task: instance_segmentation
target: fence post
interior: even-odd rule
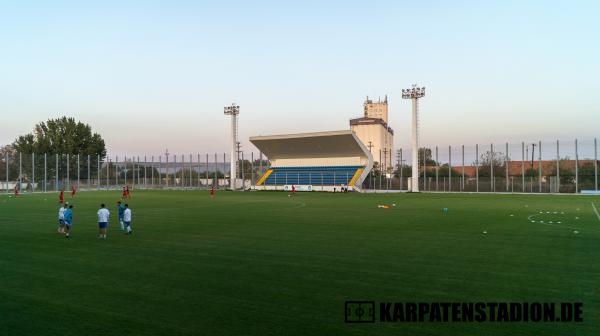
[[[44,192],[47,192],[47,153],[44,153]]]
[[[423,191],[427,191],[427,183],[426,164],[426,149],[424,146],[422,150],[423,162]]]
[[[462,170],[461,187],[461,191],[464,191],[465,185],[465,162],[464,149],[464,145],[462,145],[462,151],[461,149],[462,155]]]
[[[509,146],[507,141],[506,144],[506,150],[505,161],[506,175],[505,182],[506,188],[506,192],[509,192],[509,151]]]
[[[242,191],[245,191],[245,181],[244,164],[244,152],[241,153],[242,158],[241,167],[242,187],[243,188]]]
[[[100,156],[98,153],[97,158],[97,189],[101,188],[100,187],[100,169],[101,171],[100,162]]]
[[[400,158],[400,162],[399,171],[400,169],[399,175],[400,179],[399,184],[399,189],[402,190],[403,188],[403,162],[402,153],[402,149],[401,147],[399,152]]]
[[[579,186],[578,166],[578,142],[576,138],[575,140],[575,193],[578,193],[579,191]]]
[[[119,173],[120,175],[119,167],[119,163],[118,156],[115,156],[115,181],[117,186],[119,186]],[[125,170],[125,176],[127,172],[126,169],[122,169],[120,170]]]
[[[131,180],[127,186],[131,185],[131,189],[135,189],[135,156],[131,156],[130,158],[131,164]]]
[[[32,192],[35,192],[35,186],[34,188],[35,182],[35,155],[32,151],[31,155],[32,161],[32,176],[31,180]]]
[[[526,191],[525,180],[525,146],[523,141],[522,143],[522,163],[521,167],[522,173],[522,192],[524,192]]]
[[[214,175],[215,181],[212,183],[216,183],[215,189],[219,188],[218,187],[218,177],[217,173],[218,169],[217,167],[218,163],[217,153],[215,153],[215,158]]]
[[[382,152],[380,148],[379,153],[379,188],[377,189],[381,190],[382,188],[382,171],[383,167],[381,157],[382,159]],[[417,188],[418,186],[419,181],[417,179]],[[418,148],[417,151],[417,156],[416,156],[418,159]],[[334,180],[334,185],[335,183],[335,178]],[[417,161],[417,165],[418,167],[418,163]],[[418,176],[417,177],[418,179]],[[414,181],[413,182],[414,184]]]
[[[59,177],[58,170],[59,172],[58,158],[58,154],[55,154],[55,191],[58,191],[59,189],[59,185],[58,181]]]
[[[81,189],[80,188],[80,154],[77,154],[77,190]]]
[[[6,186],[6,191],[8,194],[9,176],[9,159],[8,152],[6,152],[5,155],[6,174],[6,180],[5,178]]]
[[[479,157],[478,144],[476,144],[476,192],[479,192]]]
[[[449,182],[448,187],[448,191],[452,191],[451,187],[452,187],[451,179],[452,177],[451,171],[452,172],[451,154],[451,146],[449,146],[449,160],[448,167],[449,169],[448,174]]]
[[[494,157],[493,142],[490,146],[490,158],[491,156],[490,163],[490,181],[491,185],[490,188],[492,192],[495,192],[495,179],[493,166],[494,162]]]
[[[198,153],[198,174],[197,172],[196,176],[198,179],[198,189],[200,189],[200,168],[201,170],[200,165],[200,153]]]
[[[251,180],[250,182],[251,188],[254,184],[254,163],[253,152],[251,152]]]
[[[88,153],[87,158],[87,189],[90,190],[91,188],[91,171],[90,173],[91,167],[90,156]]]
[[[440,165],[438,155],[438,146],[435,147],[436,163],[436,191],[439,191],[439,167]]]
[[[67,160],[66,159],[67,163],[66,165],[67,167],[66,173],[67,183],[67,190],[69,190],[71,186],[70,177],[70,154],[66,154]]]
[[[106,172],[105,172],[107,176],[106,175],[105,182],[105,186],[108,191],[109,187],[108,189],[109,185],[109,168],[111,160],[108,155],[107,155],[105,159],[104,158],[104,162],[106,165]]]
[[[167,154],[165,154],[165,187],[168,188],[169,186],[169,155]]]
[[[19,176],[18,181],[19,185],[18,186],[18,190],[21,191],[22,179],[22,154],[20,151],[19,156]]]
[[[594,138],[594,157],[595,175],[595,190],[598,191],[598,166],[597,147],[597,138]]]
[[[556,143],[556,192],[559,193],[560,193],[560,164],[559,145],[559,141],[557,138]]]
[[[539,193],[543,192],[542,191],[542,176],[543,172],[542,167],[542,145],[541,141],[539,141],[538,148],[539,148],[538,161],[538,169],[539,173],[538,184]]]
[[[128,173],[127,162],[127,156],[124,156],[124,172],[125,170],[124,177],[124,185],[128,186],[127,177]]]
[[[208,188],[209,172],[209,155],[207,152],[206,157],[206,166],[205,170],[206,176],[206,185]]]

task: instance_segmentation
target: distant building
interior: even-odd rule
[[[384,101],[379,100],[376,102],[367,97],[363,105],[364,113],[363,117],[350,120],[350,128],[370,151],[374,161],[380,163],[382,170],[386,171],[393,168],[393,132],[392,128],[388,126],[388,103],[386,94]]]

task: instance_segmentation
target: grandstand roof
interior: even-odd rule
[[[290,134],[250,137],[250,141],[270,159],[320,158],[337,157],[362,157],[369,158],[369,152],[351,130],[343,130],[341,131],[314,132],[308,133]]]

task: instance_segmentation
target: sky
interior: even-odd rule
[[[427,95],[420,102],[421,141],[425,144],[450,145],[586,138],[599,136],[600,116],[600,19],[600,3],[592,1],[142,1],[0,1],[0,144],[9,144],[19,135],[31,132],[37,122],[68,115],[88,124],[105,139],[110,155],[163,153],[167,147],[171,153],[228,152],[230,123],[222,108],[234,102],[240,105],[240,140],[245,151],[254,150],[247,137],[258,135],[349,129],[348,119],[361,116],[364,97],[389,97],[390,125],[395,131],[395,148],[410,146],[411,102],[401,99],[401,90],[415,83],[427,87]]]

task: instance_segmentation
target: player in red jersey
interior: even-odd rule
[[[72,186],[71,191],[71,197],[74,197],[76,193],[76,189],[75,186]]]
[[[291,188],[292,195],[294,196],[296,191],[295,185],[292,185]]]
[[[14,190],[14,194],[15,198],[17,196],[19,196],[19,192],[18,187],[16,184]]]
[[[215,194],[215,190],[214,186],[211,186],[210,191],[210,197],[213,198],[214,198]]]
[[[126,194],[126,198],[129,199],[130,197],[130,192],[129,187],[130,186],[126,185],[126,190],[125,188]]]
[[[59,204],[63,204],[64,198],[64,190],[61,190],[59,194]]]
[[[126,199],[127,197],[127,193],[125,187],[122,187],[122,199]]]

